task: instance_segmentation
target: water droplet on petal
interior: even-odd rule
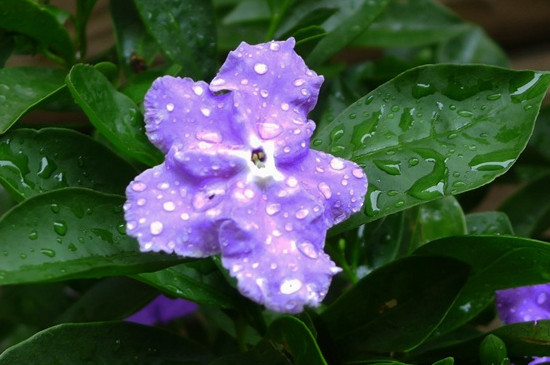
[[[278,51],[280,47],[279,43],[273,42],[271,43],[270,44],[270,49],[273,51]]]
[[[292,294],[300,290],[302,286],[302,282],[298,279],[286,279],[281,283],[280,290],[282,294],[288,294],[286,295]]]
[[[175,203],[171,201],[168,201],[163,204],[163,209],[168,212],[171,212],[175,210],[176,208]]]
[[[254,71],[259,74],[262,75],[266,73],[268,69],[266,64],[261,63],[256,63],[254,66]]]
[[[541,305],[545,303],[547,299],[547,294],[545,292],[541,292],[537,297],[537,304]]]
[[[182,220],[186,221],[189,220],[190,217],[189,214],[185,213],[182,213],[180,216]]]
[[[344,164],[342,160],[337,158],[333,158],[330,162],[330,166],[335,170],[341,170],[344,168]]]
[[[273,203],[266,206],[266,213],[269,215],[273,215],[279,212],[281,208],[281,205],[277,203]]]
[[[207,108],[204,107],[200,109],[202,114],[207,117],[209,117],[211,113],[211,110]]]
[[[291,176],[291,177],[288,178],[286,182],[289,187],[296,187],[298,183],[297,179]]]
[[[162,233],[163,228],[163,224],[161,222],[157,221],[153,222],[152,222],[150,226],[150,231],[152,235],[158,235],[161,233]]]
[[[196,133],[196,138],[202,141],[208,142],[211,143],[219,143],[222,141],[222,137],[219,133],[215,132],[207,131],[200,131]]]
[[[263,89],[260,91],[260,95],[264,98],[267,98],[269,96],[269,92],[267,90]]]
[[[202,95],[204,90],[203,89],[202,87],[198,85],[194,85],[192,88],[195,94],[198,96]]]
[[[325,182],[322,182],[318,184],[318,188],[319,190],[323,195],[326,199],[330,199],[332,195],[332,192],[330,188]]]
[[[225,80],[221,78],[214,78],[216,79],[212,80],[211,84],[212,86],[216,86],[223,85],[225,82]]]
[[[140,182],[136,182],[132,184],[132,190],[137,191],[135,192],[140,192],[144,191],[147,187],[145,183]]]
[[[258,132],[261,138],[264,139],[271,139],[277,136],[282,133],[282,129],[279,124],[271,123],[258,123],[257,126]]]
[[[298,249],[306,256],[312,259],[317,259],[318,257],[318,253],[314,246],[311,242],[306,241],[298,245]]]
[[[300,78],[298,80],[297,78],[294,82],[294,86],[298,87],[303,85],[305,82],[305,80]]]
[[[357,178],[362,178],[364,175],[364,173],[362,169],[358,168],[352,170],[352,175],[356,177]]]
[[[297,211],[295,215],[297,219],[303,219],[309,214],[309,210],[307,209],[301,209]]]
[[[172,112],[173,111],[175,107],[173,103],[168,103],[166,106],[166,110],[170,112]]]
[[[288,111],[290,107],[288,103],[282,103],[281,105],[281,109],[284,111]]]

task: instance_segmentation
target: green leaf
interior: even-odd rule
[[[454,365],[454,358],[450,357],[448,357],[443,359],[442,359],[435,362],[431,365]]]
[[[278,318],[269,326],[266,338],[276,342],[286,350],[291,356],[293,360],[292,364],[301,365],[320,365],[327,364],[314,337],[306,325],[301,321],[295,317],[289,316],[283,316]]]
[[[517,235],[529,237],[535,237],[547,229],[550,225],[550,191],[548,187],[550,183],[550,175],[546,175],[531,182],[523,187],[508,198],[504,202],[499,209],[508,215],[513,227],[514,231]]]
[[[438,325],[445,316],[463,285],[468,275],[469,267],[456,260],[439,257],[413,256],[395,261],[370,273],[325,310],[321,316],[322,326],[317,326],[318,330],[325,329],[324,335],[329,337],[344,357],[357,357],[359,353],[401,351],[413,349],[422,343]]]
[[[550,144],[550,104],[542,107],[538,116],[533,135],[529,142],[529,146],[535,149],[539,153],[543,156],[546,162],[550,162],[550,150],[548,147]]]
[[[178,257],[160,254],[140,254],[137,242],[125,234],[122,212],[123,197],[105,194],[82,188],[64,188],[32,197],[12,209],[0,219],[0,250],[4,258],[0,271],[0,285],[7,284],[50,281],[74,278],[84,278],[130,274],[159,269],[182,261]]]
[[[100,322],[98,323],[72,324],[63,324],[52,327],[40,332],[23,342],[10,348],[0,355],[0,364],[107,364],[131,364],[135,365],[170,364],[185,365],[208,364],[212,357],[208,352],[189,341],[169,332],[156,328],[125,322]]]
[[[506,345],[500,338],[492,334],[488,334],[483,340],[480,345],[479,351],[480,357],[480,361],[481,365],[505,365],[509,364],[509,360],[507,357]]]
[[[363,1],[355,2],[351,1],[340,3],[339,12],[333,17],[329,18],[329,27],[324,27],[331,31],[322,39],[319,42],[307,57],[306,62],[311,67],[316,67],[327,61],[327,60],[353,41],[356,37],[362,33],[384,9],[389,4],[390,0],[372,0],[368,1]]]
[[[22,200],[43,192],[70,186],[89,188],[107,193],[123,194],[127,185],[137,173],[135,169],[107,148],[86,135],[68,129],[46,128],[38,131],[29,129],[16,129],[0,137],[0,181],[5,188],[12,192],[15,197]]]
[[[37,41],[43,46],[45,50],[49,49],[63,58],[66,64],[70,65],[74,62],[75,56],[74,47],[66,29],[58,21],[53,13],[37,3],[30,0],[4,0],[0,2],[0,28],[20,33],[30,37]]]
[[[267,1],[263,0],[244,0],[239,2],[223,19],[224,25],[237,24],[251,22],[268,21],[270,18],[270,9]]]
[[[15,44],[14,37],[10,35],[6,35],[1,29],[0,32],[0,68],[4,68],[7,60],[11,55],[15,48]]]
[[[255,365],[259,364],[266,365],[293,365],[284,353],[276,349],[273,344],[268,341],[261,341],[258,345],[246,352],[242,353],[222,356],[208,364],[211,365]]]
[[[426,203],[418,206],[413,231],[414,229],[411,245],[411,247],[415,248],[436,239],[451,236],[466,234],[466,223],[463,211],[459,203],[454,197],[450,196]]]
[[[158,46],[152,37],[147,31],[142,21],[133,0],[118,0],[109,2],[110,8],[110,12],[113,20],[118,56],[125,70],[129,74],[141,72],[143,67],[150,65],[158,54],[159,50]]]
[[[88,65],[78,64],[73,67],[67,76],[67,85],[77,104],[81,107],[95,127],[115,146],[124,154],[150,166],[157,164],[162,160],[161,154],[147,139],[144,133],[143,119],[136,104],[126,96],[115,89],[101,72]]]
[[[55,318],[55,323],[72,322],[87,322],[117,320],[121,320],[126,318],[144,306],[155,298],[158,294],[157,290],[149,286],[128,278],[122,277],[115,277],[104,279],[95,284],[82,295],[69,307]]]
[[[471,27],[448,9],[433,0],[416,0],[414,1],[392,1],[364,32],[357,37],[351,44],[355,46],[382,47],[409,47],[436,43],[451,38]]]
[[[485,32],[481,27],[470,25],[466,31],[454,37],[449,39],[441,44],[436,51],[436,63],[470,64],[475,63],[505,67],[510,67],[510,61],[505,53]]]
[[[366,245],[365,249],[359,252],[364,254],[367,265],[370,269],[375,269],[391,262],[398,258],[405,245],[404,241],[405,221],[405,217],[403,213],[397,213],[385,217],[378,221],[367,225],[364,230],[364,236],[361,241],[363,245]],[[349,246],[354,248],[360,244],[351,242]]]
[[[58,92],[64,87],[64,79],[66,75],[65,71],[59,69],[40,67],[12,67],[0,69],[0,101],[2,105],[2,111],[0,114],[0,134],[5,132],[27,112],[32,108],[49,97]]]
[[[225,308],[237,308],[242,305],[242,298],[237,291],[229,286],[226,282],[222,274],[212,260],[208,259],[204,259],[185,263],[163,269],[159,271],[139,274],[135,278],[157,288],[162,291],[172,296],[187,299],[200,304],[210,305]]]
[[[463,236],[445,238],[431,242],[419,248],[415,253],[419,255],[440,255],[460,260],[472,266],[472,272],[467,282],[447,316],[437,330],[436,335],[444,334],[466,323],[475,317],[494,300],[494,291],[506,288],[546,283],[550,277],[550,244],[545,242],[510,236]]]
[[[211,1],[203,0],[188,0],[183,2],[178,0],[162,0],[158,1],[144,0],[134,0],[143,21],[150,33],[156,40],[164,54],[175,63],[183,65],[183,74],[196,80],[208,79],[216,73],[216,38],[213,8]]]
[[[87,49],[87,43],[86,34],[87,24],[97,0],[77,0],[76,7],[75,26],[76,38],[78,43],[78,47],[81,57],[85,56]]]
[[[550,83],[550,74],[530,71],[515,71],[485,66],[429,65],[409,70],[379,87],[350,106],[331,123],[318,132],[312,143],[313,147],[354,161],[364,167],[369,180],[369,187],[363,211],[336,228],[341,230],[447,195],[453,195],[479,187],[507,171],[526,145],[542,100]]]
[[[501,212],[491,211],[489,212],[473,213],[466,215],[466,222],[468,234],[488,234],[497,235],[502,234],[511,235],[515,234],[507,214]]]

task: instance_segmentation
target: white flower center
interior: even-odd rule
[[[284,175],[279,171],[275,165],[274,153],[275,149],[275,145],[273,141],[263,141],[251,134],[249,144],[252,149],[250,153],[250,157],[247,161],[248,172],[247,173],[247,181],[254,181],[258,183],[263,183],[270,179],[274,179],[276,181],[284,181]]]

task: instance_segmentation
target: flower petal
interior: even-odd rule
[[[320,151],[311,150],[306,158],[298,164],[291,164],[278,166],[280,171],[287,176],[296,176],[303,188],[322,198],[327,228],[339,223],[360,210],[366,194],[368,184],[366,176],[362,168],[354,162],[336,157]]]
[[[194,82],[188,78],[165,76],[156,80],[145,96],[145,111],[146,130],[150,141],[166,154],[173,144],[184,145],[188,148],[199,148],[199,144],[204,143],[218,145],[222,144],[228,148],[243,144],[238,121],[233,118],[233,104],[231,95],[214,95],[205,82]]]
[[[226,193],[226,189],[223,182],[212,182],[208,184],[198,185],[185,180],[185,175],[175,173],[168,165],[162,164],[140,174],[131,182],[126,191],[127,201],[124,207],[128,234],[138,239],[142,251],[161,251],[169,253],[174,252],[179,255],[189,257],[204,257],[219,253],[218,232],[218,225],[217,218],[221,215],[223,198]]]
[[[230,215],[231,219],[223,222],[220,228],[220,239],[223,264],[238,281],[238,287],[242,294],[274,311],[296,313],[302,311],[304,306],[317,306],[327,293],[332,276],[340,270],[322,250],[327,229],[323,215],[322,201],[304,191],[297,186],[289,187],[287,182],[272,182],[268,187],[259,187],[254,184],[241,184],[233,189],[234,204]]]
[[[501,290],[496,292],[496,297],[497,307],[501,320],[507,324],[539,320],[550,319],[550,284],[542,284]]]
[[[315,125],[312,121],[307,119],[307,114],[315,105],[323,78],[307,68],[302,58],[295,53],[293,49],[295,42],[293,38],[283,42],[273,42],[252,46],[242,42],[236,50],[231,52],[218,74],[213,80],[210,86],[212,91],[231,90],[235,108],[245,125],[252,129],[246,131],[264,140],[275,140],[275,157],[282,162],[290,161],[306,153]]]

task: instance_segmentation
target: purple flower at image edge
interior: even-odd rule
[[[496,292],[496,303],[499,316],[503,323],[507,324],[550,319],[550,283],[543,284],[500,290]],[[541,364],[546,363],[550,363],[550,357],[533,357],[533,361],[530,362],[529,365]]]
[[[185,257],[204,257],[221,254],[222,264],[237,281],[238,288],[242,294],[274,311],[294,313],[302,311],[305,306],[317,306],[327,293],[332,277],[340,270],[323,250],[327,230],[360,210],[366,193],[367,179],[361,167],[350,161],[310,149],[308,145],[316,124],[306,117],[316,103],[323,77],[308,69],[303,60],[294,50],[295,42],[292,38],[286,41],[275,41],[257,45],[242,43],[231,53],[211,83],[167,76],[157,79],[145,96],[145,116],[147,136],[166,156],[164,163],[141,173],[126,189],[127,201],[124,207],[128,234],[137,238],[142,251],[175,253]]]
[[[126,321],[147,325],[166,324],[173,320],[184,316],[193,312],[198,308],[197,304],[186,300],[177,298],[173,299],[167,297],[163,295],[159,295],[152,301],[140,310],[126,319]]]

